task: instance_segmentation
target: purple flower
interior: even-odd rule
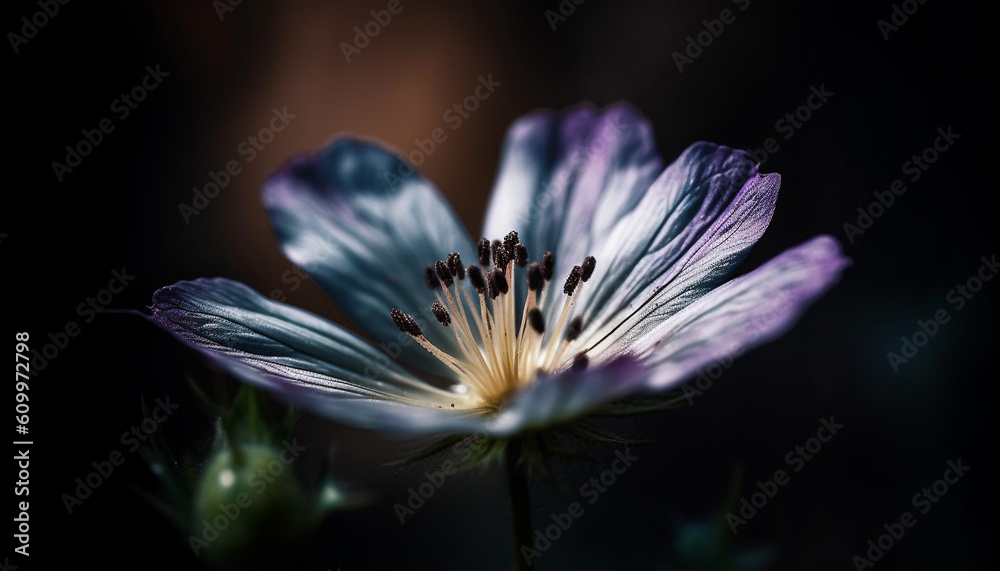
[[[296,159],[265,183],[263,198],[285,256],[302,268],[373,338],[374,344],[316,315],[264,297],[243,284],[219,278],[176,283],[154,293],[152,319],[244,381],[261,386],[330,419],[404,435],[485,432],[500,438],[577,419],[611,402],[673,389],[704,367],[783,334],[811,302],[828,289],[848,263],[834,238],[821,235],[789,250],[741,277],[725,280],[767,228],[775,206],[780,176],[760,173],[748,152],[697,142],[666,168],[655,148],[651,126],[629,106],[617,105],[601,110],[585,105],[561,113],[537,112],[519,120],[510,128],[480,241],[474,241],[434,187],[395,154],[370,141],[341,137],[315,156]]]

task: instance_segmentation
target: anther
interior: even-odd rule
[[[533,329],[539,334],[543,334],[545,330],[545,321],[542,312],[537,307],[532,309],[527,313],[528,322]]]
[[[495,284],[494,277],[495,271],[489,271],[486,276],[486,280],[488,285],[488,289],[489,295],[491,299],[496,299],[499,293],[497,289]]]
[[[526,246],[522,243],[517,243],[514,247],[514,255],[513,257],[517,266],[523,267],[527,264],[528,260],[528,252]]]
[[[596,266],[596,260],[594,256],[588,256],[584,261],[582,265],[582,271],[581,278],[583,282],[587,282],[593,274],[594,270]]]
[[[506,277],[502,271],[494,270],[491,274],[491,282],[496,291],[500,294],[504,294],[508,293],[509,287]]]
[[[498,240],[493,242],[492,249],[494,267],[503,270],[506,268],[509,258],[507,255],[507,251],[503,244]]]
[[[586,354],[580,353],[575,357],[573,362],[571,366],[571,370],[575,372],[580,372],[585,371],[589,364],[589,359]]]
[[[527,275],[526,279],[528,287],[530,291],[540,292],[542,290],[544,283],[544,279],[542,271],[538,263],[533,262],[527,266]]]
[[[581,273],[582,271],[580,266],[574,266],[571,270],[564,285],[564,293],[571,296],[581,280]]]
[[[422,331],[416,322],[413,317],[397,308],[391,308],[390,315],[397,327],[403,332],[416,337],[422,336]]]
[[[447,256],[447,265],[449,270],[452,275],[457,277],[459,281],[464,280],[465,276],[465,270],[459,252],[453,252]]]
[[[439,259],[435,264],[435,268],[438,278],[444,283],[445,287],[450,287],[453,285],[454,281],[446,263]]]
[[[434,267],[430,266],[426,266],[424,269],[424,274],[426,285],[430,290],[436,290],[440,286],[440,282],[436,274]]]
[[[439,302],[436,301],[431,304],[431,310],[437,320],[446,327],[450,325],[451,321],[451,317],[447,309]]]
[[[578,316],[571,320],[567,327],[565,337],[566,341],[573,341],[578,338],[582,331],[582,317]]]
[[[475,289],[481,294],[486,290],[487,285],[480,266],[470,265],[468,267],[468,273],[470,282]]]
[[[547,251],[542,257],[541,262],[541,268],[545,281],[550,281],[553,276],[555,264],[555,258],[551,251]]]
[[[519,245],[519,236],[517,231],[512,231],[506,235],[503,241],[508,260],[515,258],[515,248],[518,243]]]
[[[481,238],[477,244],[478,252],[478,257],[480,265],[487,268],[490,264],[490,260],[491,246],[490,241],[486,238]]]

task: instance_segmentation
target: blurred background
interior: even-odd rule
[[[110,569],[198,567],[185,537],[136,493],[157,485],[138,454],[131,455],[70,515],[61,497],[121,444],[119,435],[144,419],[140,402],[168,396],[182,405],[161,428],[175,445],[204,456],[211,445],[212,419],[198,410],[183,376],[210,381],[213,373],[200,358],[138,317],[79,311],[123,267],[136,278],[106,305],[118,309],[144,308],[158,287],[202,276],[226,276],[340,322],[344,317],[311,281],[291,278],[259,199],[261,180],[295,154],[315,151],[338,133],[354,132],[409,154],[439,126],[448,134],[420,166],[477,236],[508,124],[531,110],[629,101],[649,118],[666,160],[699,139],[757,151],[764,171],[782,173],[782,192],[772,224],[745,264],[749,269],[817,233],[834,234],[854,261],[841,283],[815,305],[787,336],[744,355],[689,406],[615,425],[622,434],[656,441],[632,452],[640,458],[535,564],[538,569],[707,569],[684,563],[678,540],[698,522],[720,521],[734,475],[743,474],[739,495],[748,497],[832,416],[845,427],[734,535],[724,521],[718,529],[727,550],[766,550],[772,569],[849,569],[905,510],[916,514],[917,523],[874,564],[885,569],[984,569],[997,525],[991,513],[996,461],[997,280],[986,282],[958,311],[948,292],[970,279],[996,251],[996,202],[984,134],[994,115],[986,19],[972,2],[805,3],[788,1],[466,2],[401,1],[399,12],[348,59],[343,48],[390,2],[203,2],[69,3],[24,29],[43,7],[37,2],[7,2],[7,163],[12,172],[0,228],[8,331],[30,331],[36,347],[73,320],[81,329],[31,380],[32,466],[32,557],[10,557],[21,569],[46,568],[66,555]],[[450,480],[402,526],[393,510],[434,464],[403,471],[383,465],[412,451],[414,446],[304,415],[293,430],[307,450],[295,469],[306,483],[318,473],[329,446],[336,446],[335,474],[374,493],[370,506],[328,516],[304,546],[288,553],[286,569],[507,569],[511,561],[506,489],[500,472]],[[536,525],[580,498],[577,489],[607,465],[569,467],[566,492],[540,482],[533,489]],[[942,307],[952,318],[896,373],[887,356]],[[972,469],[923,515],[910,499],[937,480],[958,457]],[[243,168],[203,210],[186,218],[178,208],[235,159]],[[908,189],[860,235],[844,231],[897,178]],[[949,128],[961,136],[913,181],[903,165]],[[455,130],[444,113],[473,93],[481,75],[501,84]],[[53,166],[105,119],[115,127],[69,172]],[[268,125],[277,108],[295,116],[273,139],[249,152],[248,139]],[[778,123],[808,102],[814,88],[830,93],[820,107]],[[129,106],[119,98],[147,79],[143,100]],[[615,459],[611,449],[596,452],[605,464]]]

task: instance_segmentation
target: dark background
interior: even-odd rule
[[[110,306],[142,309],[158,287],[201,276],[227,276],[267,293],[281,288],[289,302],[338,320],[342,317],[312,282],[293,290],[281,278],[291,266],[278,251],[258,196],[261,179],[295,152],[311,151],[342,130],[374,137],[406,152],[442,123],[442,112],[472,93],[479,75],[490,74],[503,85],[420,166],[477,234],[507,124],[530,110],[626,100],[638,107],[653,124],[663,157],[673,158],[696,139],[752,149],[777,136],[780,147],[761,170],[782,174],[782,194],[770,228],[746,263],[750,268],[817,233],[831,233],[855,263],[789,334],[743,356],[690,407],[637,419],[618,428],[657,443],[635,451],[640,459],[538,562],[538,569],[671,568],[673,538],[690,521],[719,516],[734,469],[742,468],[745,494],[785,465],[784,455],[816,433],[820,418],[835,415],[845,429],[729,540],[736,548],[770,547],[775,569],[843,569],[911,505],[910,497],[942,476],[946,461],[961,458],[972,470],[875,565],[880,569],[985,569],[995,538],[997,280],[989,282],[957,313],[945,299],[948,291],[976,273],[981,257],[996,254],[996,191],[984,136],[995,106],[989,36],[980,4],[929,0],[885,41],[875,22],[892,13],[892,3],[751,1],[745,12],[731,2],[586,1],[553,30],[543,14],[558,2],[403,2],[404,10],[348,64],[339,48],[387,2],[245,2],[221,19],[208,2],[68,3],[26,44],[5,53],[7,182],[1,228],[6,332],[30,331],[35,349],[76,315],[75,306],[107,285],[112,269],[125,268],[137,277]],[[139,399],[169,396],[183,405],[163,429],[194,451],[208,449],[212,421],[193,407],[183,374],[209,378],[204,362],[160,331],[132,316],[101,314],[31,380],[31,558],[10,557],[22,569],[43,569],[65,560],[113,569],[191,568],[198,564],[181,535],[137,496],[132,487],[153,485],[138,455],[132,455],[81,507],[68,516],[59,497],[119,445],[119,433],[142,420]],[[303,551],[289,554],[288,569],[509,568],[509,518],[503,480],[498,473],[448,483],[402,527],[391,511],[423,477],[419,470],[399,473],[381,463],[401,457],[410,446],[307,416],[295,428],[309,449],[298,471],[316,472],[328,444],[338,446],[337,474],[378,493],[376,504],[329,517]],[[185,225],[177,206],[239,154],[236,147],[285,105],[297,118],[202,212]],[[842,228],[902,174],[902,165],[950,125],[962,137],[869,228],[849,244]],[[50,164],[111,113],[110,104],[158,64],[170,75],[60,183]],[[941,307],[953,317],[897,375],[885,356]],[[540,483],[534,490],[537,523],[577,498],[576,487],[600,471],[593,465],[568,472],[569,494]],[[737,17],[681,74],[671,56],[728,7]],[[835,93],[788,141],[775,131],[775,121],[805,103],[812,85]],[[20,34],[21,19],[40,10],[32,1],[4,6],[3,29]]]

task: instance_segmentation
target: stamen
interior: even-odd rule
[[[470,401],[469,406],[499,406],[514,389],[531,382],[539,372],[552,373],[561,370],[583,371],[590,365],[586,349],[579,347],[584,325],[583,316],[574,316],[573,308],[579,300],[584,283],[593,277],[597,260],[590,255],[568,272],[563,289],[567,297],[559,302],[540,299],[540,293],[553,278],[556,260],[552,251],[546,252],[538,262],[529,262],[528,246],[521,242],[517,231],[512,231],[501,240],[480,239],[476,244],[477,264],[464,266],[459,252],[453,252],[424,269],[425,283],[437,299],[430,304],[431,313],[440,324],[450,329],[456,340],[449,354],[426,338],[414,317],[394,307],[389,313],[397,327],[453,371],[461,384],[479,401]],[[515,274],[516,267],[525,268],[526,293],[519,292]],[[561,307],[544,312],[539,304],[558,303]],[[474,292],[470,292],[463,282],[467,273]]]
[[[528,252],[526,247],[523,243],[519,243],[515,245],[514,259],[517,266],[523,267],[527,264],[528,260]]]
[[[509,258],[507,255],[507,251],[503,244],[498,240],[493,242],[493,264],[495,268],[502,270],[506,268]]]
[[[582,271],[581,278],[583,282],[587,282],[593,274],[594,270],[596,266],[596,260],[594,256],[588,256],[584,261],[582,265]]]
[[[465,270],[459,252],[453,252],[447,256],[447,265],[449,270],[452,275],[457,277],[460,282],[465,279]]]
[[[397,308],[391,308],[390,315],[397,327],[403,332],[416,337],[422,337],[422,331],[416,322],[413,317]]]
[[[541,262],[541,268],[545,281],[550,281],[553,276],[555,264],[555,257],[551,251],[547,251],[542,257]]]
[[[582,316],[576,316],[568,324],[565,336],[566,341],[572,342],[578,338],[582,331]]]
[[[435,301],[431,306],[431,310],[437,320],[443,325],[447,327],[451,324],[451,317],[447,309],[439,302]]]
[[[446,263],[444,261],[438,260],[435,264],[435,269],[438,277],[445,286],[446,287],[450,287],[453,285],[454,281]]]
[[[426,266],[424,269],[424,274],[426,285],[430,290],[437,290],[440,286],[440,281],[436,275],[434,267],[430,266]]]
[[[503,272],[499,270],[494,270],[491,274],[491,284],[499,294],[506,294],[509,290],[508,282]]]
[[[529,291],[537,292],[541,292],[544,285],[544,279],[542,271],[538,263],[533,262],[527,266],[527,275],[526,279]]]
[[[580,266],[574,266],[571,270],[566,280],[564,287],[564,293],[567,295],[572,295],[577,286],[580,282],[582,270]]]
[[[491,246],[490,241],[486,238],[481,238],[477,244],[478,252],[479,264],[484,267],[488,267],[490,264],[490,260]]]
[[[508,261],[515,258],[515,248],[518,243],[519,245],[519,236],[517,231],[510,231],[504,239],[504,247],[506,251]]]
[[[545,321],[542,312],[537,308],[532,308],[528,313],[528,322],[535,331],[539,334],[543,334],[545,330]]]
[[[496,272],[495,270],[487,273],[486,279],[488,284],[488,288],[489,294],[491,300],[495,300],[499,293],[497,289],[495,284],[494,275]]]
[[[486,282],[481,269],[479,266],[469,265],[468,270],[469,279],[472,286],[477,290],[479,294],[483,294],[487,286]]]

